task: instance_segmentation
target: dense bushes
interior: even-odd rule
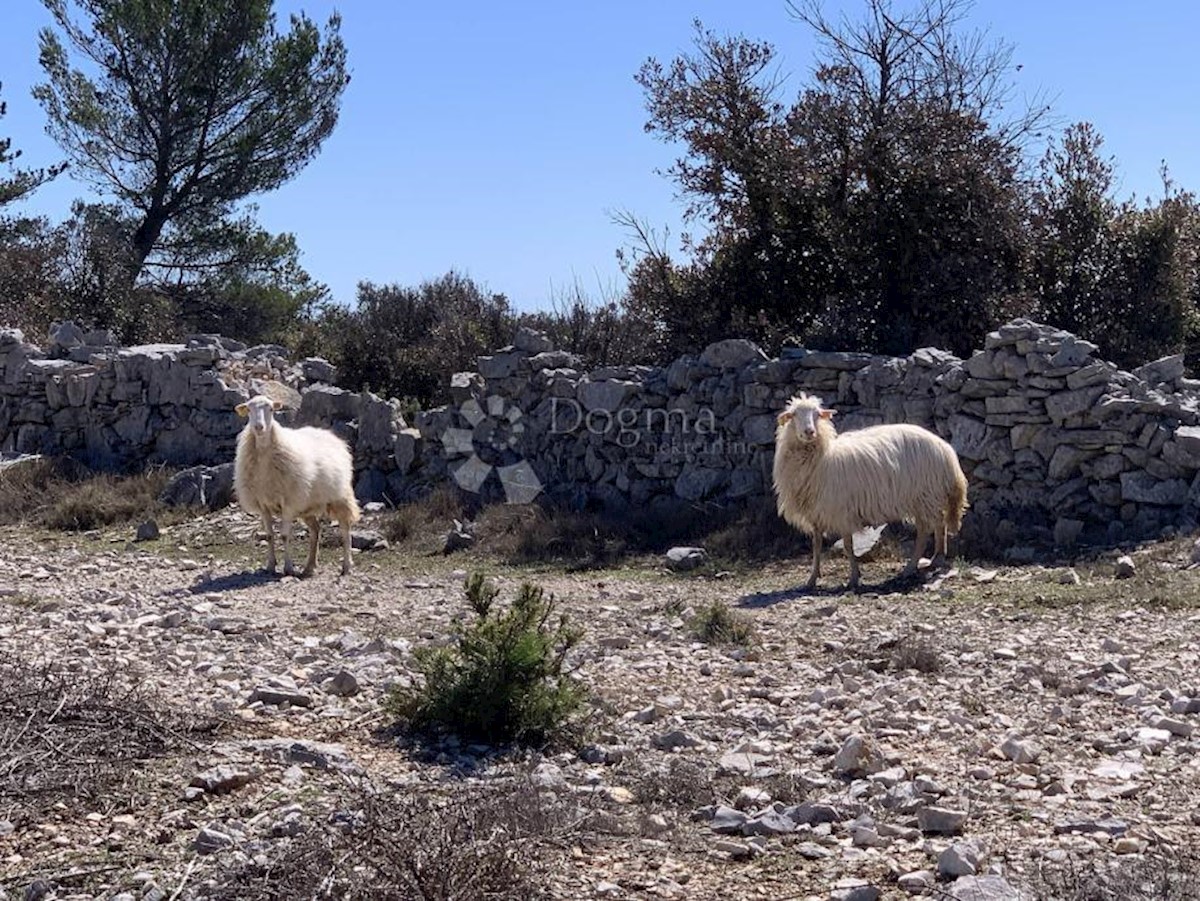
[[[137,251],[142,222],[126,205],[77,203],[67,221],[0,219],[0,324],[20,326],[38,340],[54,318],[111,328],[125,342],[175,338],[194,331],[219,331],[244,341],[285,343],[294,353],[324,355],[338,366],[343,387],[409,398],[422,406],[445,402],[450,373],[473,367],[476,356],[508,342],[519,323],[531,324],[592,366],[664,362],[723,338],[747,336],[774,352],[787,343],[901,354],[931,344],[968,354],[995,325],[1015,315],[1032,316],[1096,341],[1103,356],[1129,366],[1177,350],[1200,351],[1200,202],[1164,176],[1164,193],[1155,199],[1118,201],[1113,160],[1103,157],[1101,137],[1086,123],[1052,134],[1045,103],[1014,104],[1010,47],[961,30],[967,0],[912,5],[866,0],[862,21],[826,19],[816,0],[798,0],[788,6],[817,38],[816,66],[793,98],[785,97],[774,46],[697,27],[694,50],[665,63],[649,59],[636,76],[647,103],[647,131],[683,149],[669,173],[699,234],[674,252],[631,213],[618,216],[633,238],[621,254],[629,284],[622,294],[593,301],[577,287],[554,299],[546,311],[518,312],[507,298],[454,271],[413,286],[361,283],[353,300],[332,297],[303,271],[292,236],[268,234],[254,224],[251,209],[218,204],[219,215],[186,217],[157,236],[149,257]],[[59,171],[14,171],[8,143],[0,140],[0,207],[12,214],[16,200]]]
[[[1161,200],[1117,202],[1110,162],[1099,157],[1100,139],[1088,125],[1071,126],[1051,147],[1039,172],[1029,162],[1047,130],[1045,104],[1014,105],[1010,47],[961,31],[965,0],[908,7],[868,0],[862,21],[825,19],[817,2],[799,0],[790,7],[819,39],[815,73],[790,104],[783,101],[777,56],[769,43],[713,34],[697,24],[695,50],[665,64],[650,59],[637,75],[646,97],[647,130],[684,149],[669,172],[706,236],[674,260],[640,228],[631,262],[627,310],[647,324],[661,359],[737,334],[777,347],[789,338],[814,346],[904,354],[925,344],[946,347],[962,355],[979,346],[986,331],[1013,315],[1028,315],[1076,331],[1100,344],[1103,355],[1129,365],[1188,347],[1195,328],[1200,210],[1193,196],[1168,184]]]
[[[360,282],[354,309],[327,303],[302,333],[297,350],[324,356],[338,366],[342,386],[358,390],[367,389],[388,395],[413,398],[423,403],[444,399],[450,372],[473,368],[475,357],[508,342],[512,336],[515,318],[504,295],[490,293],[454,271],[413,288]]]

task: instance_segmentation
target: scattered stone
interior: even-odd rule
[[[138,524],[135,535],[135,541],[141,542],[157,540],[160,536],[160,530],[157,523],[154,519],[150,519]]]
[[[715,842],[714,846],[717,851],[726,854],[735,859],[741,859],[750,857],[752,853],[752,848],[749,844],[728,839],[720,839]]]
[[[255,688],[248,699],[248,703],[261,702],[265,704],[279,706],[286,704],[296,707],[312,707],[313,701],[310,696],[301,691],[265,686]]]
[[[1169,717],[1161,716],[1152,720],[1151,724],[1153,728],[1164,730],[1174,736],[1185,738],[1190,738],[1195,730],[1195,726],[1191,723]]]
[[[1035,762],[1040,757],[1041,751],[1034,743],[1022,739],[1017,736],[1009,736],[1000,746],[1001,753],[1007,758],[1017,764],[1023,764]]]
[[[707,551],[700,547],[692,547],[678,546],[668,550],[665,556],[666,563],[669,568],[678,572],[687,572],[697,568],[707,561],[708,557]]]
[[[1120,855],[1136,854],[1140,854],[1146,849],[1147,845],[1145,841],[1126,836],[1117,839],[1113,844],[1113,852]]]
[[[968,875],[960,877],[948,886],[947,890],[955,901],[1032,901],[1031,897],[1014,886],[1002,877],[997,875],[978,876]]]
[[[742,830],[743,835],[749,836],[760,835],[776,835],[789,834],[795,831],[797,824],[784,814],[778,813],[773,810],[768,810],[744,823]]]
[[[836,883],[830,893],[830,901],[877,901],[881,896],[880,890],[865,880],[854,878],[843,878]]]
[[[936,884],[936,876],[931,870],[918,870],[901,875],[896,882],[900,888],[912,894],[922,894],[931,890]]]
[[[474,545],[475,537],[471,528],[470,524],[461,522],[455,518],[453,526],[446,535],[443,547],[443,554],[448,554],[467,549]]]
[[[760,788],[747,786],[740,789],[733,805],[739,810],[743,811],[760,808],[771,802],[771,795],[766,791]]]
[[[233,836],[210,827],[205,827],[200,830],[193,842],[193,848],[198,855],[205,855],[212,854],[233,846],[236,842]]]
[[[1082,834],[1103,833],[1113,837],[1123,836],[1128,831],[1128,825],[1125,821],[1114,818],[1072,820],[1055,824],[1054,829],[1055,834]]]
[[[960,833],[967,818],[967,813],[963,811],[931,806],[920,808],[917,812],[918,827],[923,833],[930,834],[953,835]]]
[[[978,843],[971,841],[953,842],[938,856],[937,867],[937,875],[944,877],[955,877],[971,875],[976,875],[979,871],[983,857],[983,852]]]
[[[682,730],[672,730],[652,738],[652,742],[654,747],[660,750],[669,751],[686,748],[698,747],[704,743],[692,734]]]
[[[864,735],[856,733],[847,737],[836,754],[833,763],[835,773],[852,776],[870,774],[885,768],[886,763],[872,740]]]
[[[710,829],[719,834],[740,835],[749,817],[743,812],[720,804],[714,811],[710,820]]]
[[[190,782],[190,787],[198,788],[209,794],[222,794],[237,790],[253,781],[255,777],[255,773],[249,770],[238,768],[232,765],[222,764],[212,769],[204,771],[196,775]]]
[[[375,530],[363,529],[352,529],[351,534],[351,547],[366,552],[387,550],[390,545],[382,533]]]
[[[746,778],[768,778],[777,774],[779,770],[772,765],[773,759],[769,756],[752,752],[735,751],[723,754],[718,761],[718,765],[722,771],[738,774]]]
[[[351,697],[357,695],[361,690],[357,677],[352,673],[344,669],[338,671],[333,677],[325,682],[324,689],[328,694],[340,697]]]
[[[872,553],[879,543],[886,528],[885,526],[871,526],[852,533],[852,544],[855,557],[865,562],[870,560]],[[834,542],[833,549],[845,552],[844,541],[840,538]]]
[[[841,813],[837,808],[830,804],[805,801],[800,804],[787,807],[783,812],[797,824],[810,825],[829,824],[841,822],[843,818]]]

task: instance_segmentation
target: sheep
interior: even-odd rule
[[[281,518],[285,575],[294,575],[289,545],[294,519],[303,519],[308,528],[309,540],[308,556],[302,574],[311,576],[316,564],[321,515],[339,521],[343,546],[342,575],[351,572],[351,527],[361,516],[352,488],[352,458],[346,443],[329,430],[311,427],[288,428],[275,421],[274,413],[283,407],[279,401],[260,395],[235,407],[238,415],[249,420],[237,440],[234,482],[239,504],[248,512],[260,515],[268,537],[269,547],[265,570],[274,573],[276,566],[275,542],[272,519],[275,515]]]
[[[803,394],[792,398],[777,420],[773,478],[778,513],[790,524],[810,534],[814,557],[807,590],[815,589],[819,577],[822,540],[826,531],[841,534],[850,562],[850,590],[858,591],[860,574],[851,539],[854,532],[867,526],[902,520],[915,521],[917,535],[912,556],[902,575],[915,574],[931,530],[934,537],[934,567],[944,566],[948,532],[958,532],[967,503],[967,482],[951,444],[926,429],[910,424],[879,425],[838,435],[831,421],[834,411],[822,407],[819,398]]]

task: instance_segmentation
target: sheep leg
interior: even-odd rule
[[[820,564],[823,541],[822,533],[816,532],[811,533],[812,553],[813,556],[811,574],[806,586],[807,590],[811,591],[816,588],[818,579],[820,574]]]
[[[846,554],[849,561],[850,570],[849,585],[849,589],[856,592],[859,590],[860,580],[860,570],[858,560],[854,552],[853,533],[847,532],[842,537]]]
[[[924,522],[917,522],[916,527],[916,536],[911,559],[902,572],[902,576],[907,576],[915,574],[919,568],[922,552],[928,540],[929,532],[925,527]]]
[[[936,569],[940,569],[944,567],[946,562],[947,540],[947,528],[944,521],[936,526],[934,530],[934,556],[931,562],[931,568]]]
[[[284,559],[284,575],[291,576],[295,574],[293,562],[290,556],[290,542],[293,525],[293,520],[291,516],[285,513],[281,517],[281,529]]]
[[[342,538],[343,550],[342,575],[349,575],[352,569],[351,556],[351,528],[352,524],[348,515],[339,520]]]
[[[263,512],[262,517],[263,527],[267,535],[268,541],[268,553],[265,566],[266,571],[273,574],[277,564],[276,557],[274,532],[271,514]]]
[[[308,554],[305,566],[301,575],[310,576],[314,571],[317,560],[320,525],[319,519],[315,516],[306,516],[304,520],[308,530],[309,538]]]

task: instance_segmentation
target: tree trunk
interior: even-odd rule
[[[128,278],[128,284],[130,288],[134,286],[144,267],[146,261],[156,245],[168,218],[163,210],[152,207],[147,213],[136,231],[133,238]]]

